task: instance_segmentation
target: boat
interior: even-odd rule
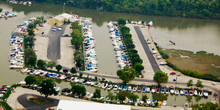
[[[174,94],[175,93],[174,88],[171,88],[170,91],[171,94]]]
[[[149,99],[148,98],[146,103],[149,105],[151,104],[151,100]]]
[[[147,93],[151,92],[150,91],[150,87],[147,87],[146,90]]]
[[[156,90],[156,93],[160,93],[160,89],[158,87]]]
[[[142,88],[141,90],[141,87],[138,87],[137,90],[139,92],[141,92]]]
[[[166,88],[166,94],[169,94],[169,88]]]
[[[143,87],[142,90],[142,92],[145,92],[145,87]]]
[[[177,88],[175,91],[175,95],[179,95],[179,90]]]
[[[132,87],[130,85],[128,88],[129,93],[132,89]]]
[[[161,90],[161,93],[165,93],[165,91],[163,87]]]
[[[155,93],[156,92],[155,87],[152,87],[151,92],[151,93]]]
[[[101,87],[104,89],[108,87],[108,84],[107,83],[103,83],[105,84]]]
[[[198,94],[199,96],[203,96],[203,92],[199,92]]]
[[[127,91],[127,86],[124,86],[123,89],[123,91]]]
[[[193,96],[193,91],[191,89],[189,92],[190,97],[191,96]]]
[[[185,95],[188,95],[188,91],[186,89],[184,92]]]
[[[118,88],[120,90],[122,90],[123,85],[122,87],[121,83]]]
[[[113,87],[114,91],[118,90],[118,86],[116,85],[114,85],[114,89]]]
[[[135,92],[137,91],[137,87],[135,86],[134,86],[132,91]]]
[[[194,96],[197,96],[198,94],[197,90],[194,91]]]
[[[204,97],[208,97],[208,95],[209,95],[207,90],[205,90],[204,89],[203,94]]]
[[[184,91],[182,90],[180,90],[180,95],[184,95]]]
[[[163,106],[166,106],[167,105],[167,101],[165,99],[162,103]]]

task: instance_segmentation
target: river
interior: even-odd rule
[[[102,12],[94,10],[84,9],[79,9],[71,7],[66,6],[65,11],[77,14],[80,16],[89,17],[93,19],[94,38],[96,38],[96,48],[97,56],[99,64],[99,69],[101,73],[110,74],[115,74],[115,71],[119,68],[115,64],[113,49],[109,35],[107,31],[106,22],[117,19],[122,17],[126,19],[133,20],[153,20],[154,24],[154,28],[150,30],[153,38],[161,47],[166,48],[172,48],[189,50],[194,51],[202,50],[216,54],[220,55],[220,49],[219,51],[220,43],[220,20],[197,19],[187,18],[170,17],[156,16],[151,16],[134,14],[118,13],[106,12]],[[17,12],[18,16],[14,18],[3,19],[5,18],[0,19],[0,56],[0,70],[1,68],[0,77],[0,85],[6,84],[10,85],[18,82],[24,79],[26,75],[21,73],[14,70],[10,70],[9,67],[8,57],[9,51],[9,40],[12,32],[18,24],[22,24],[26,20],[33,17],[42,16],[48,17],[57,14],[62,13],[63,5],[58,5],[43,3],[34,3],[31,7],[20,5],[9,4],[5,2],[0,2],[0,7],[8,11],[13,12]],[[168,105],[172,105],[170,103],[176,100],[180,100],[182,101],[177,101],[179,106],[185,103],[186,97],[184,96],[168,96]],[[70,87],[69,83],[61,83],[57,86],[66,87],[66,86]],[[88,92],[94,92],[94,87],[87,87]],[[169,39],[176,43],[176,46],[169,45]],[[208,100],[202,99],[199,103],[207,101],[210,101],[210,97]],[[102,95],[106,95],[108,93],[102,90]],[[196,99],[194,97],[192,103],[194,103]],[[110,50],[106,53],[105,50]],[[150,93],[147,95],[151,97]]]

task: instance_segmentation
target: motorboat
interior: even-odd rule
[[[127,86],[124,86],[123,89],[123,91],[127,91]]]
[[[113,87],[114,91],[118,90],[118,86],[116,85],[114,85],[114,89]]]
[[[146,103],[149,105],[151,104],[151,100],[149,99],[148,98]]]
[[[169,92],[169,88],[166,88],[166,94],[167,94],[171,93]]]
[[[141,87],[138,87],[137,90],[139,92],[141,92],[142,88],[141,90]]]
[[[167,105],[167,101],[165,99],[162,103],[163,106],[166,106]]]
[[[186,89],[184,92],[185,95],[188,95],[188,91]]]
[[[121,90],[122,90],[123,85],[120,84],[118,89]]]
[[[152,87],[151,92],[151,93],[155,93],[156,92],[155,87]]]
[[[132,88],[131,86],[128,86],[128,90],[129,92],[133,89]]]
[[[147,93],[151,92],[150,91],[150,87],[147,87],[146,90]]]
[[[145,87],[143,87],[142,90],[142,92],[145,92]]]
[[[165,93],[165,89],[163,87],[161,90],[161,93]]]
[[[133,92],[136,92],[137,91],[137,87],[135,85],[133,88]]]
[[[156,93],[160,93],[160,88],[157,88],[156,91]]]
[[[174,88],[171,88],[170,91],[171,94],[174,94],[175,93]]]
[[[207,90],[205,90],[204,89],[203,94],[204,97],[208,97],[208,95],[209,95]]]
[[[180,90],[180,95],[184,95],[184,91],[182,90]]]
[[[194,91],[194,96],[197,96],[198,94],[197,90]]]
[[[191,89],[189,92],[190,97],[191,96],[193,96],[193,91]]]
[[[179,95],[179,90],[177,88],[175,91],[175,95]]]

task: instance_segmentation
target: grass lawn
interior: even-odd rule
[[[29,101],[34,103],[41,104],[49,103],[53,103],[55,101],[52,101],[46,98],[32,97],[34,98],[29,98]]]
[[[220,56],[204,52],[205,51],[199,51],[201,52],[194,53],[190,51],[181,50],[169,49],[164,49],[166,50],[161,50],[165,53],[171,57],[167,60],[170,62],[175,65],[179,68],[183,70],[189,69],[197,71],[201,73],[207,73],[212,74],[217,77],[220,77]]]

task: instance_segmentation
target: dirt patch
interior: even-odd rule
[[[220,66],[220,56],[209,53],[207,53],[203,51],[195,53],[188,51],[182,50],[166,49],[167,50],[162,50],[162,51],[170,56],[171,57],[167,60],[170,62],[175,65],[179,68],[183,70],[185,69],[189,69],[197,71],[201,73],[209,73],[214,75],[218,77],[220,77],[220,68],[217,67]],[[188,58],[184,58],[180,56],[188,56]],[[216,66],[213,66],[214,65]]]

